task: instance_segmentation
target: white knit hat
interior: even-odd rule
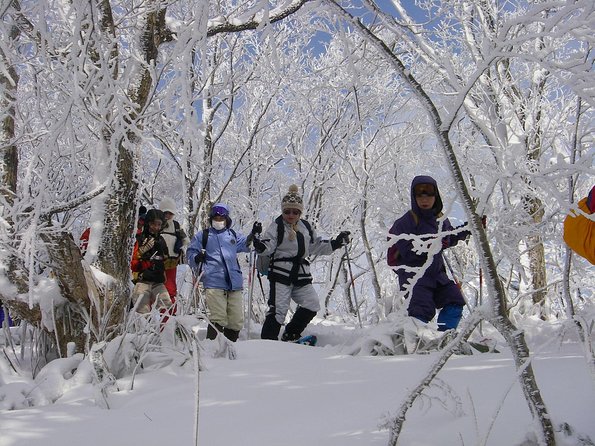
[[[175,203],[172,199],[168,197],[164,197],[160,202],[160,210],[163,212],[169,212],[173,214],[176,214],[176,207]]]

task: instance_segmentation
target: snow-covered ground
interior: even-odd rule
[[[199,444],[207,446],[231,445],[262,446],[312,446],[387,445],[389,436],[386,427],[408,393],[424,375],[440,353],[393,356],[350,355],[355,345],[382,331],[382,326],[361,329],[317,319],[307,330],[319,335],[319,346],[313,347],[270,341],[242,339],[235,344],[237,359],[213,358],[219,344],[215,341],[202,342],[201,356],[204,368],[199,374]],[[108,391],[109,410],[98,407],[98,390],[90,384],[90,368],[80,367],[73,376],[69,371],[78,360],[74,358],[55,361],[48,365],[45,378],[35,380],[36,389],[4,365],[0,372],[0,396],[15,398],[14,391],[41,392],[54,403],[19,409],[0,411],[0,446],[7,446],[192,445],[194,441],[197,378],[192,357],[165,342],[162,354],[154,356],[136,375],[132,391],[130,375],[118,380],[117,388]],[[499,342],[501,352],[452,357],[433,384],[411,409],[399,441],[399,445],[536,445],[531,417],[516,378],[514,365],[509,351]],[[535,354],[533,364],[539,385],[556,429],[567,423],[566,433],[558,432],[557,445],[591,444],[595,438],[595,382],[589,373],[581,347],[568,332],[561,338],[559,326],[537,322],[525,331]],[[204,327],[200,327],[199,337],[204,337]]]

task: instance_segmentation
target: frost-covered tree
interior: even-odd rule
[[[3,69],[3,155],[2,174],[4,233],[2,244],[4,286],[0,298],[16,318],[26,320],[50,333],[62,354],[66,354],[66,344],[73,341],[81,352],[97,339],[110,339],[120,330],[130,291],[130,257],[143,172],[139,168],[143,153],[154,139],[150,123],[157,109],[154,105],[161,87],[169,76],[181,76],[190,81],[180,83],[191,92],[195,87],[194,78],[171,67],[181,43],[187,54],[201,54],[196,61],[205,65],[209,59],[206,42],[218,35],[252,29],[281,20],[300,8],[304,0],[263,9],[260,2],[247,2],[239,6],[229,2],[227,11],[215,9],[215,5],[180,2],[175,7],[184,14],[181,20],[168,20],[169,3],[155,0],[138,5],[130,1],[104,1],[98,3],[28,2],[9,2],[2,11]],[[92,230],[84,262],[73,237],[73,228],[82,221]],[[213,78],[208,68],[203,79]],[[208,131],[203,135],[206,140],[211,137]]]
[[[460,163],[460,154],[454,143],[454,122],[467,119],[479,130],[496,157],[507,157],[520,151],[528,161],[527,172],[519,175],[526,186],[533,186],[535,179],[535,163],[544,147],[544,125],[541,119],[544,81],[540,76],[512,79],[505,74],[498,79],[498,87],[493,83],[486,86],[482,81],[491,79],[486,74],[493,70],[500,73],[510,68],[510,61],[533,61],[539,67],[542,61],[568,59],[576,57],[556,50],[561,41],[581,48],[584,60],[589,58],[590,44],[584,33],[576,32],[569,36],[567,24],[574,15],[590,14],[588,6],[578,4],[549,7],[516,5],[512,12],[495,2],[476,3],[463,1],[437,5],[432,2],[418,2],[424,8],[428,22],[418,24],[402,2],[392,2],[397,12],[394,16],[383,13],[373,1],[363,1],[368,10],[380,16],[377,24],[358,17],[346,5],[328,1],[329,5],[352,25],[391,62],[394,71],[400,75],[428,115],[437,144],[443,151],[474,235],[483,268],[486,272],[491,304],[483,309],[486,318],[503,334],[512,349],[527,402],[539,429],[541,444],[555,444],[552,423],[533,375],[528,348],[522,334],[508,318],[507,295],[499,276],[490,241],[481,223],[481,213],[489,203],[473,200],[474,191],[470,188],[469,177]],[[499,91],[500,84],[526,81],[531,88],[529,94]],[[523,209],[534,217],[541,209],[541,202],[525,195],[522,200]],[[400,416],[395,421],[390,444],[396,443],[404,417]],[[543,270],[542,253],[532,257],[534,275]],[[524,109],[513,111],[510,107],[519,107],[527,101],[532,103],[531,114]],[[541,30],[547,29],[553,38],[548,47]],[[489,113],[506,108],[510,111],[497,113],[493,120]],[[542,221],[540,214],[533,218],[534,224]],[[534,48],[540,48],[544,51],[535,55]],[[583,68],[577,75],[586,75]],[[533,238],[533,244],[542,242]],[[586,93],[578,87],[580,95]],[[533,70],[525,70],[531,76]],[[483,107],[477,98],[485,102]],[[548,23],[550,17],[557,18]]]
[[[0,299],[15,316],[43,328],[64,353],[69,341],[85,352],[94,341],[113,338],[122,328],[130,285],[129,263],[138,204],[157,204],[164,193],[176,199],[190,233],[202,226],[209,204],[218,199],[232,204],[237,227],[246,229],[254,219],[267,220],[279,212],[279,200],[292,182],[303,186],[308,216],[321,234],[332,236],[338,228],[352,230],[355,239],[349,248],[365,322],[376,321],[402,305],[392,272],[385,266],[386,233],[393,220],[409,207],[409,177],[427,170],[441,179],[445,196],[461,201],[477,242],[463,252],[485,272],[490,299],[480,310],[508,337],[536,420],[544,420],[522,334],[511,325],[534,313],[542,318],[559,317],[557,283],[566,277],[566,304],[579,306],[578,289],[592,294],[592,286],[580,280],[580,261],[561,263],[559,223],[571,205],[570,188],[581,194],[592,171],[593,89],[593,14],[584,3],[560,4],[485,1],[411,2],[334,1],[152,1],[106,0],[95,2],[9,1],[0,12],[0,108],[2,116],[1,198],[2,202]],[[354,312],[347,268],[337,256],[316,262],[315,275],[330,312]],[[91,239],[84,260],[74,241],[86,226],[91,228]],[[477,287],[468,263],[461,262],[459,273]],[[488,214],[487,233],[480,225],[481,214]],[[543,421],[544,439],[549,440],[549,426]]]

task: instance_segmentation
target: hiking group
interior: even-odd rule
[[[312,256],[327,255],[350,243],[350,231],[342,231],[332,240],[320,238],[310,223],[302,218],[304,203],[296,185],[291,185],[281,200],[280,213],[264,231],[261,222],[254,222],[247,237],[233,229],[230,208],[224,203],[214,203],[209,212],[209,227],[197,232],[190,240],[174,217],[176,212],[175,203],[167,196],[160,201],[160,209],[141,209],[131,263],[134,287],[131,297],[131,306],[137,314],[148,314],[154,307],[160,312],[162,325],[170,315],[176,315],[176,270],[185,257],[196,278],[203,286],[208,319],[207,339],[215,339],[220,332],[233,343],[238,339],[244,323],[243,296],[243,274],[237,257],[238,253],[256,251],[258,270],[267,276],[270,283],[266,314],[261,333],[261,339],[278,340],[292,301],[298,305],[280,337],[282,341],[297,341],[320,309],[319,297],[312,283],[310,260]],[[459,285],[447,274],[442,252],[471,236],[466,223],[455,227],[442,215],[443,205],[437,182],[431,176],[415,176],[410,189],[411,208],[394,222],[389,231],[387,261],[397,276],[401,292],[408,303],[407,314],[403,323],[404,344],[408,352],[416,351],[415,344],[423,331],[444,332],[455,330],[461,319],[465,302]],[[587,197],[579,203],[578,209],[564,221],[564,237],[570,248],[595,263],[595,223],[588,217],[595,209],[595,186]]]

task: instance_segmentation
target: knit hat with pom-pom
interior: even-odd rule
[[[288,193],[284,196],[282,200],[281,205],[282,210],[289,209],[297,209],[303,212],[304,207],[303,206],[303,199],[299,194],[299,190],[297,185],[293,184],[289,186]]]

